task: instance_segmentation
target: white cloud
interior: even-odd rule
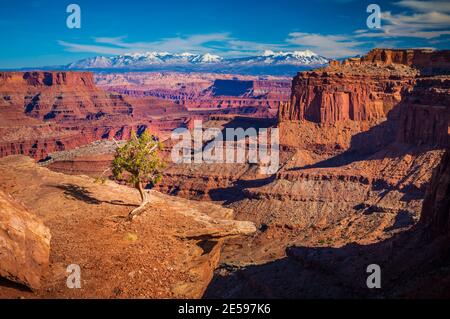
[[[429,12],[434,11],[444,13],[450,13],[450,3],[448,0],[440,1],[427,1],[407,0],[404,0],[394,3],[395,5],[406,8],[411,9],[415,11],[425,12]]]
[[[66,51],[73,52],[84,52],[100,54],[111,55],[116,55],[125,53],[125,50],[123,49],[97,45],[72,43],[63,41],[58,41],[58,42],[61,46],[65,47]]]
[[[247,54],[252,54],[262,52],[266,50],[280,51],[292,49],[286,44],[261,43],[250,41],[246,41],[235,39],[231,39],[226,43],[227,47],[224,49],[230,50],[238,55]]]
[[[209,34],[204,34],[185,36],[180,36],[169,38],[164,38],[156,41],[148,42],[125,42],[126,36],[114,37],[100,37],[94,38],[94,44],[82,44],[63,41],[57,41],[60,45],[64,46],[66,50],[73,52],[88,52],[102,54],[109,54],[113,55],[133,52],[156,51],[185,52],[185,51],[196,52],[202,52],[215,42],[219,42],[230,41],[231,39],[227,33],[213,33]]]
[[[443,36],[450,35],[450,2],[446,1],[428,1],[404,0],[393,4],[403,8],[409,9],[409,11],[395,14],[390,11],[386,11],[381,13],[382,23],[382,29],[373,31],[369,30],[358,30],[355,32],[359,38],[364,37],[372,38],[379,37],[393,38],[396,37],[404,37],[428,39],[434,39]]]
[[[307,47],[319,54],[326,57],[337,58],[352,56],[360,54],[364,51],[361,47],[366,42],[356,41],[351,36],[343,35],[326,35],[310,33],[294,32],[289,34],[289,38],[285,41],[298,46]]]

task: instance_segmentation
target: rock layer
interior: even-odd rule
[[[280,109],[279,115],[280,121],[289,120],[305,120],[317,123],[333,123],[346,120],[359,121],[371,121],[386,117],[389,111],[401,101],[403,89],[413,86],[415,80],[411,77],[396,77],[379,75],[331,73],[324,71],[322,72],[302,72],[295,77],[293,83],[291,101]]]
[[[380,63],[385,65],[400,64],[406,65],[420,70],[422,75],[427,75],[448,74],[450,71],[450,50],[443,50],[437,51],[429,49],[374,49],[360,59],[360,63]]]
[[[116,93],[108,93],[95,86],[92,74],[87,72],[58,72],[0,72],[0,157],[18,154],[28,155],[36,159],[44,159],[49,152],[66,150],[101,139],[117,139],[128,138],[131,130],[141,131],[147,128],[162,135],[167,134],[174,128],[181,126],[188,118],[183,108],[176,106],[172,102],[149,98],[140,100],[125,97]]]
[[[450,236],[450,150],[448,150],[443,157],[441,162],[434,172],[423,203],[423,207],[420,221],[427,229],[429,236],[433,239],[442,236],[446,237]],[[446,244],[450,246],[450,241]]]
[[[46,270],[49,262],[50,248],[50,231],[40,220],[28,211],[25,207],[18,203],[10,196],[0,190],[0,276],[4,277],[10,280],[27,286],[34,289],[40,288],[41,282],[41,278]]]
[[[418,145],[428,144],[437,147],[446,147],[450,145],[450,141],[449,137],[450,131],[450,77],[431,77],[427,78],[418,79],[416,84],[412,90],[405,94],[405,98],[399,106],[400,114],[397,141],[404,143],[410,143]]]
[[[133,108],[122,96],[109,94],[99,89],[95,86],[92,73],[84,72],[2,72],[0,76],[0,83],[2,108],[9,109],[14,112],[23,112],[27,116],[43,120],[97,119],[108,116],[108,114],[123,115],[131,115]]]

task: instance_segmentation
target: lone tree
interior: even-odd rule
[[[157,184],[162,178],[162,169],[166,166],[159,156],[158,151],[162,149],[162,144],[158,141],[156,137],[152,135],[146,130],[138,137],[133,130],[130,140],[123,146],[118,148],[116,151],[115,157],[112,163],[112,170],[113,176],[117,179],[126,181],[135,187],[139,191],[141,198],[141,202],[140,206],[129,213],[129,219],[132,220],[136,215],[140,213],[149,201],[149,197],[143,186],[148,183]]]

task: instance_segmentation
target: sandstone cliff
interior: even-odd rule
[[[434,239],[440,236],[447,237],[447,241],[450,234],[450,150],[448,150],[443,157],[441,162],[434,172],[423,203],[423,207],[420,221],[427,229],[428,234],[430,238]],[[446,244],[450,246],[450,241]]]
[[[372,49],[367,55],[363,56],[360,60],[361,63],[380,63],[385,65],[398,64],[406,65],[420,70],[422,75],[429,75],[448,74],[450,71],[450,50],[415,49]]]
[[[449,137],[450,131],[450,77],[431,77],[418,79],[413,89],[404,94],[405,97],[399,107],[400,116],[399,118],[398,131],[396,141],[404,143],[408,143],[416,145],[431,145],[438,148],[446,147],[450,145],[450,141]]]
[[[92,73],[84,72],[41,72],[0,72],[0,157],[18,154],[27,155],[39,160],[45,158],[50,152],[66,150],[101,139],[117,139],[128,138],[131,130],[141,131],[147,128],[162,135],[167,135],[172,129],[183,125],[187,117],[182,108],[176,106],[170,102],[162,102],[155,98],[139,100],[125,97],[119,94],[106,92],[95,86]]]
[[[99,89],[94,85],[94,81],[92,73],[82,72],[4,72],[0,74],[0,87],[2,103],[2,107],[9,109],[13,112],[23,112],[27,116],[43,120],[96,119],[112,114],[119,115],[119,114],[128,115],[132,113],[133,109],[131,105],[121,96],[107,93]]]
[[[450,115],[449,100],[449,81],[448,76],[429,73],[425,76],[421,72],[421,68],[427,68],[438,74],[434,69],[447,70],[443,73],[450,74],[450,51],[376,49],[359,59],[351,59],[340,64],[332,62],[329,67],[310,72],[301,72],[293,79],[291,101],[280,108],[279,115],[280,127],[290,129],[292,121],[300,121],[299,127],[310,125],[304,122],[320,123],[320,131],[333,130],[334,126],[344,127],[354,135],[359,132],[365,132],[382,124],[390,129],[390,137],[397,136],[396,141],[418,145],[426,144],[441,147],[448,145],[448,132]],[[347,147],[351,143],[343,141],[340,146]],[[379,136],[375,136],[374,140],[384,140]]]
[[[401,101],[401,94],[403,89],[413,87],[413,77],[409,76],[403,77],[379,74],[344,74],[340,72],[315,71],[299,73],[293,80],[292,94],[290,103],[281,108],[279,115],[280,121],[289,120],[305,120],[317,123],[333,123],[346,120],[359,121],[370,121],[385,118],[390,110]]]

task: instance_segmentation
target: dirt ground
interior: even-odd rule
[[[130,222],[126,221],[125,216],[140,202],[137,190],[108,181],[104,184],[95,183],[93,179],[86,176],[71,176],[53,172],[38,166],[30,158],[14,156],[0,159],[0,188],[22,203],[49,227],[52,235],[51,243],[50,264],[43,280],[41,289],[34,292],[5,280],[0,283],[0,298],[159,298],[200,297],[210,280],[220,254],[220,246],[211,241],[208,245],[198,240],[182,240],[177,234],[181,232],[196,232],[204,226],[181,214],[176,213],[174,207],[187,207],[191,201],[178,202],[176,198],[156,193],[159,203],[151,204],[143,215]],[[81,266],[81,289],[68,289],[66,283],[69,273],[65,270],[71,263]],[[221,207],[207,203],[194,204],[193,208],[206,213],[217,208],[216,214],[220,213]]]

